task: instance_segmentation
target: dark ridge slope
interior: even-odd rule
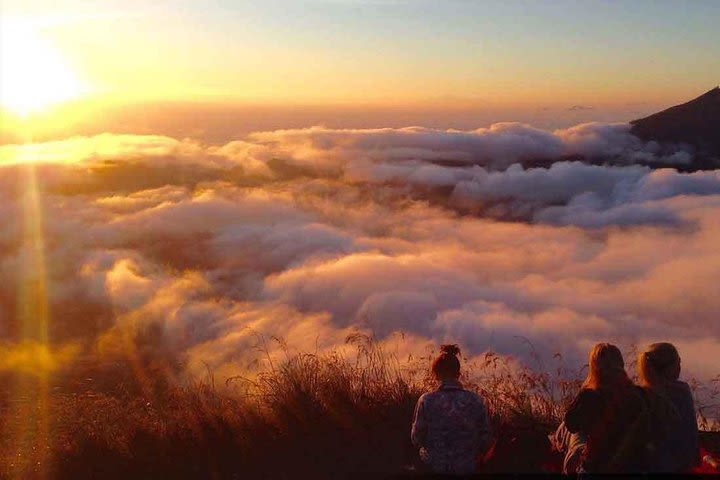
[[[653,140],[662,142],[685,143],[694,146],[701,155],[720,156],[720,87],[717,87],[695,99],[641,119],[630,122],[632,126],[631,133],[646,141]]]

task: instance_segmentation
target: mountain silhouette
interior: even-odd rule
[[[631,132],[636,136],[646,141],[652,140],[669,143],[682,143],[692,145],[696,150],[702,161],[711,161],[720,157],[720,87],[716,87],[695,99],[641,119],[631,121]]]

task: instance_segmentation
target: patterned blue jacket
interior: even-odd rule
[[[476,393],[463,389],[460,383],[447,381],[442,383],[436,391],[426,393],[420,397],[416,406],[411,434],[412,443],[420,449],[421,458],[435,473],[468,474],[475,472],[478,457],[489,446],[491,439],[489,418],[482,398]]]

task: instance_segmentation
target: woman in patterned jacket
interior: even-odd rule
[[[423,394],[416,405],[411,434],[412,443],[420,450],[420,458],[435,473],[466,475],[475,472],[478,458],[488,447],[491,440],[489,419],[483,399],[477,394],[463,388],[458,379],[460,375],[459,349],[457,345],[442,345],[440,355],[433,363],[432,370],[440,385],[437,390]]]

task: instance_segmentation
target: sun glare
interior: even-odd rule
[[[0,105],[20,115],[25,115],[74,98],[84,93],[85,87],[65,61],[61,53],[48,41],[30,28],[4,21],[0,28]]]

